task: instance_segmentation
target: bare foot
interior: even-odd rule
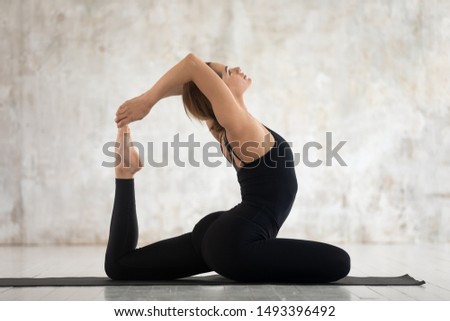
[[[117,140],[115,151],[115,178],[129,179],[133,178],[134,174],[142,168],[143,164],[136,149],[132,145],[130,130],[128,126],[124,126],[118,129]]]

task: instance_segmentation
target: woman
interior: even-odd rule
[[[350,258],[346,252],[332,245],[305,240],[277,239],[276,235],[290,211],[297,191],[297,183],[292,152],[285,140],[274,131],[264,126],[249,113],[244,101],[244,94],[253,81],[238,68],[232,68],[216,63],[205,63],[193,54],[189,54],[171,69],[147,92],[126,102],[118,109],[115,120],[119,129],[117,139],[119,143],[116,155],[116,186],[109,240],[106,253],[105,270],[111,279],[140,279],[155,280],[180,278],[211,271],[237,281],[252,282],[331,282],[346,276],[350,268]],[[165,97],[182,94],[186,110],[195,117],[206,122],[212,135],[220,142],[223,154],[235,167],[241,190],[242,202],[229,210],[211,213],[198,222],[191,232],[136,249],[138,233],[134,188],[134,174],[142,167],[137,153],[131,146],[130,132],[127,125],[146,116],[157,102]]]

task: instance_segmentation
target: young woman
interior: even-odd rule
[[[158,80],[152,88],[140,96],[125,102],[117,111],[115,120],[118,128],[115,175],[116,185],[109,240],[106,252],[105,271],[111,279],[130,279],[155,280],[180,278],[211,271],[236,281],[253,282],[331,282],[346,276],[350,268],[350,257],[345,251],[332,245],[312,241],[276,238],[278,232],[290,211],[297,193],[297,183],[292,152],[286,141],[277,133],[262,124],[249,113],[244,101],[244,94],[253,81],[237,67],[233,68],[217,63],[206,63],[190,53]],[[129,123],[144,118],[160,99],[181,93],[186,110],[193,116],[206,122],[211,133],[221,144],[223,154],[235,167],[241,190],[242,202],[228,210],[211,213],[199,221],[190,233],[157,242],[141,248],[136,248],[138,233],[134,188],[134,176],[141,167],[139,156],[131,146]]]

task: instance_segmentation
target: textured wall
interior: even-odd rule
[[[141,93],[154,83],[164,72],[191,51],[205,59],[241,66],[255,81],[247,96],[249,108],[256,117],[290,141],[297,154],[308,141],[316,141],[325,146],[326,132],[333,132],[333,146],[342,140],[347,142],[339,153],[348,166],[308,167],[302,162],[297,167],[299,182],[298,198],[280,236],[346,242],[448,242],[450,238],[450,1],[445,1],[250,1],[62,1],[0,0],[0,149],[0,243],[101,243],[106,242],[114,192],[114,170],[100,166],[111,159],[102,152],[102,146],[115,138],[114,112],[123,101]],[[224,164],[218,168],[177,167],[170,157],[169,166],[162,168],[148,166],[136,176],[137,199],[142,243],[188,231],[205,213],[233,207],[240,197],[234,170]],[[135,140],[142,143],[155,142],[157,158],[163,141],[171,141],[177,132],[184,141],[192,132],[202,145],[212,140],[206,128],[186,118],[179,98],[170,98],[160,103],[144,121],[131,125]],[[311,160],[326,157],[322,150],[310,155]],[[200,161],[201,149],[196,149],[195,158]]]

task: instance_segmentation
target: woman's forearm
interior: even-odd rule
[[[148,102],[151,107],[152,107],[159,101],[164,98],[172,96],[181,95],[183,86],[186,83],[192,80],[191,72],[190,68],[192,67],[192,54],[189,54],[160,78],[148,91],[143,94],[143,95]]]
[[[187,82],[191,81],[192,77],[192,72],[199,60],[193,55],[189,54],[159,79],[151,89],[139,96],[127,101],[121,105],[117,111],[115,120],[119,128],[134,121],[143,119],[150,111],[157,102],[166,97],[181,94],[182,86]]]

